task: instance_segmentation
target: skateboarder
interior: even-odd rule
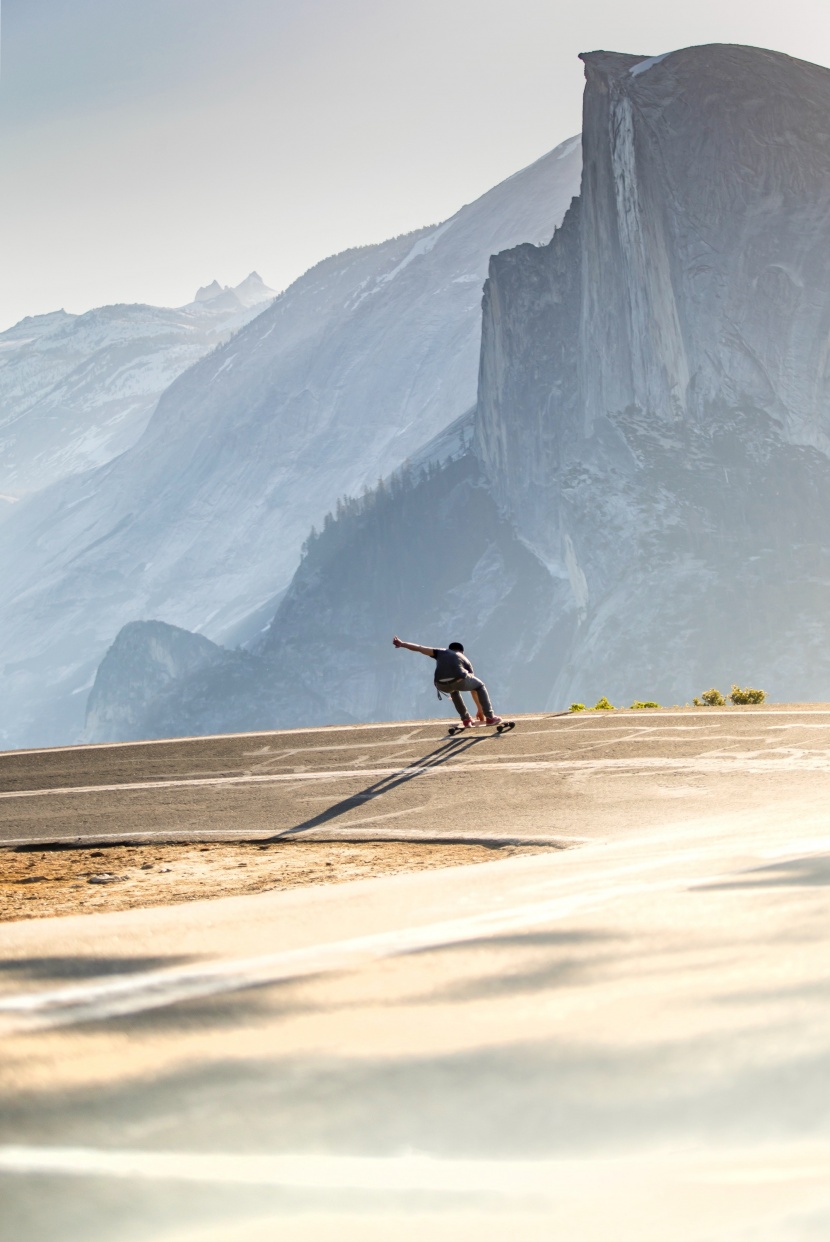
[[[465,728],[474,724],[460,692],[469,691],[477,704],[479,722],[488,725],[499,725],[502,718],[494,714],[488,692],[483,682],[474,675],[473,666],[464,654],[463,644],[454,641],[445,649],[428,647],[404,641],[395,636],[392,643],[396,647],[422,653],[436,661],[434,683],[440,695],[444,693],[450,696]]]

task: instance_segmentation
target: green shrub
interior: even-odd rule
[[[652,709],[659,708],[661,704],[651,701],[636,701],[631,704],[631,709],[637,710],[638,709]]]
[[[572,712],[578,712],[586,710],[584,704],[580,703],[572,703],[569,710]]]
[[[725,705],[726,701],[720,692],[716,688],[712,688],[702,693],[699,698],[694,698],[693,702],[695,706],[708,706],[712,707]]]
[[[589,710],[598,711],[611,711],[615,710],[614,706],[609,702],[608,698],[604,696],[597,701],[597,703]]]
[[[766,697],[765,691],[748,687],[742,689],[733,684],[731,693],[729,697],[733,704],[738,705],[759,704],[764,702]]]

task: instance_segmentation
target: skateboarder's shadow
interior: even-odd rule
[[[393,774],[385,776],[359,792],[339,801],[313,817],[291,828],[278,833],[268,840],[275,841],[322,825],[373,799],[384,795],[419,776],[424,775],[486,739],[481,737],[450,741]],[[343,775],[349,775],[347,769]]]

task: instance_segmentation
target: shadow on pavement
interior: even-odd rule
[[[489,949],[514,949],[518,947],[537,947],[602,943],[619,938],[609,933],[585,931],[559,932],[548,931],[533,931],[529,932],[506,933],[461,940],[456,940],[442,944],[409,950],[406,956],[412,956],[436,953],[463,952],[472,949],[485,947]]]
[[[455,1002],[476,1001],[502,996],[519,995],[582,982],[587,969],[594,964],[575,957],[541,965],[535,969],[508,973],[492,970],[471,979],[465,979],[431,991],[425,999]]]
[[[695,891],[704,891],[798,886],[803,887],[818,887],[830,885],[830,856],[793,859],[759,868],[754,868],[734,880],[695,886]]]
[[[148,1071],[133,1079],[67,1088],[58,1098],[48,1093],[23,1093],[4,1104],[0,1136],[6,1142],[121,1148],[136,1145],[163,1150],[253,1152],[314,1152],[364,1156],[411,1150],[458,1158],[551,1158],[627,1144],[641,1147],[694,1138],[698,1142],[757,1142],[759,1131],[773,1139],[826,1131],[826,1085],[830,1062],[826,1051],[808,1058],[792,1054],[779,1061],[741,1064],[731,1075],[714,1074],[701,1061],[699,1040],[692,1037],[666,1045],[635,1041],[629,1046],[588,1040],[584,1047],[570,1040],[535,1039],[530,1022],[525,1040],[499,1045],[374,1058],[332,1053],[205,1059],[203,1063]],[[64,1238],[58,1232],[37,1237]],[[133,1236],[118,1231],[108,1238]]]
[[[276,841],[324,825],[367,802],[389,793],[412,780],[438,767],[487,739],[482,737],[452,739],[421,758],[417,759],[393,775],[384,777],[301,823],[276,834],[267,840]],[[344,770],[343,776],[349,776],[348,770]]]
[[[11,976],[17,979],[44,981],[74,979],[87,979],[136,973],[187,964],[200,959],[192,954],[179,956],[107,957],[48,956],[0,961],[0,976]]]
[[[583,975],[605,959],[606,954],[594,952],[580,957],[555,955],[540,962],[537,955],[535,961],[520,963],[513,969],[505,969],[501,957],[488,956],[489,969],[481,970],[472,965],[465,972],[465,977],[432,991],[423,999],[459,1002],[548,990],[567,984],[578,983]],[[562,949],[604,945],[620,937],[600,932],[563,932],[542,931],[488,936],[466,941],[458,941],[413,951],[417,955],[473,951],[486,948],[491,955],[494,950],[532,950],[541,948]]]

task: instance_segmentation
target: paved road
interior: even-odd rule
[[[376,725],[0,754],[0,843],[91,840],[267,838],[290,834],[329,839],[395,837],[572,841],[628,830],[709,811],[713,805],[736,809],[797,793],[805,781],[830,790],[830,711],[732,710],[721,711],[591,714],[521,718],[514,732],[499,736],[487,729],[449,740],[442,723]]]
[[[526,720],[511,738],[477,740],[378,799],[412,798],[420,830],[454,832],[476,797],[502,830],[541,834],[582,826],[588,841],[572,849],[441,871],[166,908],[10,924],[0,928],[0,1236],[4,1242],[208,1242],[437,1240],[614,1242],[799,1242],[830,1237],[830,910],[829,713],[750,712]],[[169,795],[229,798],[252,795],[249,787],[193,783],[243,775],[290,776],[259,787],[258,798],[289,789],[295,818],[304,809],[298,773],[334,772],[314,787],[336,802],[443,750],[438,730],[425,724],[389,740],[368,728],[158,746],[156,771],[146,772],[118,748],[44,756],[41,788],[84,787],[93,771],[136,784],[161,816]],[[37,760],[8,756],[4,774],[24,792],[37,788]],[[89,807],[97,795],[80,793],[23,800]],[[274,766],[263,772],[250,761],[254,750]]]

